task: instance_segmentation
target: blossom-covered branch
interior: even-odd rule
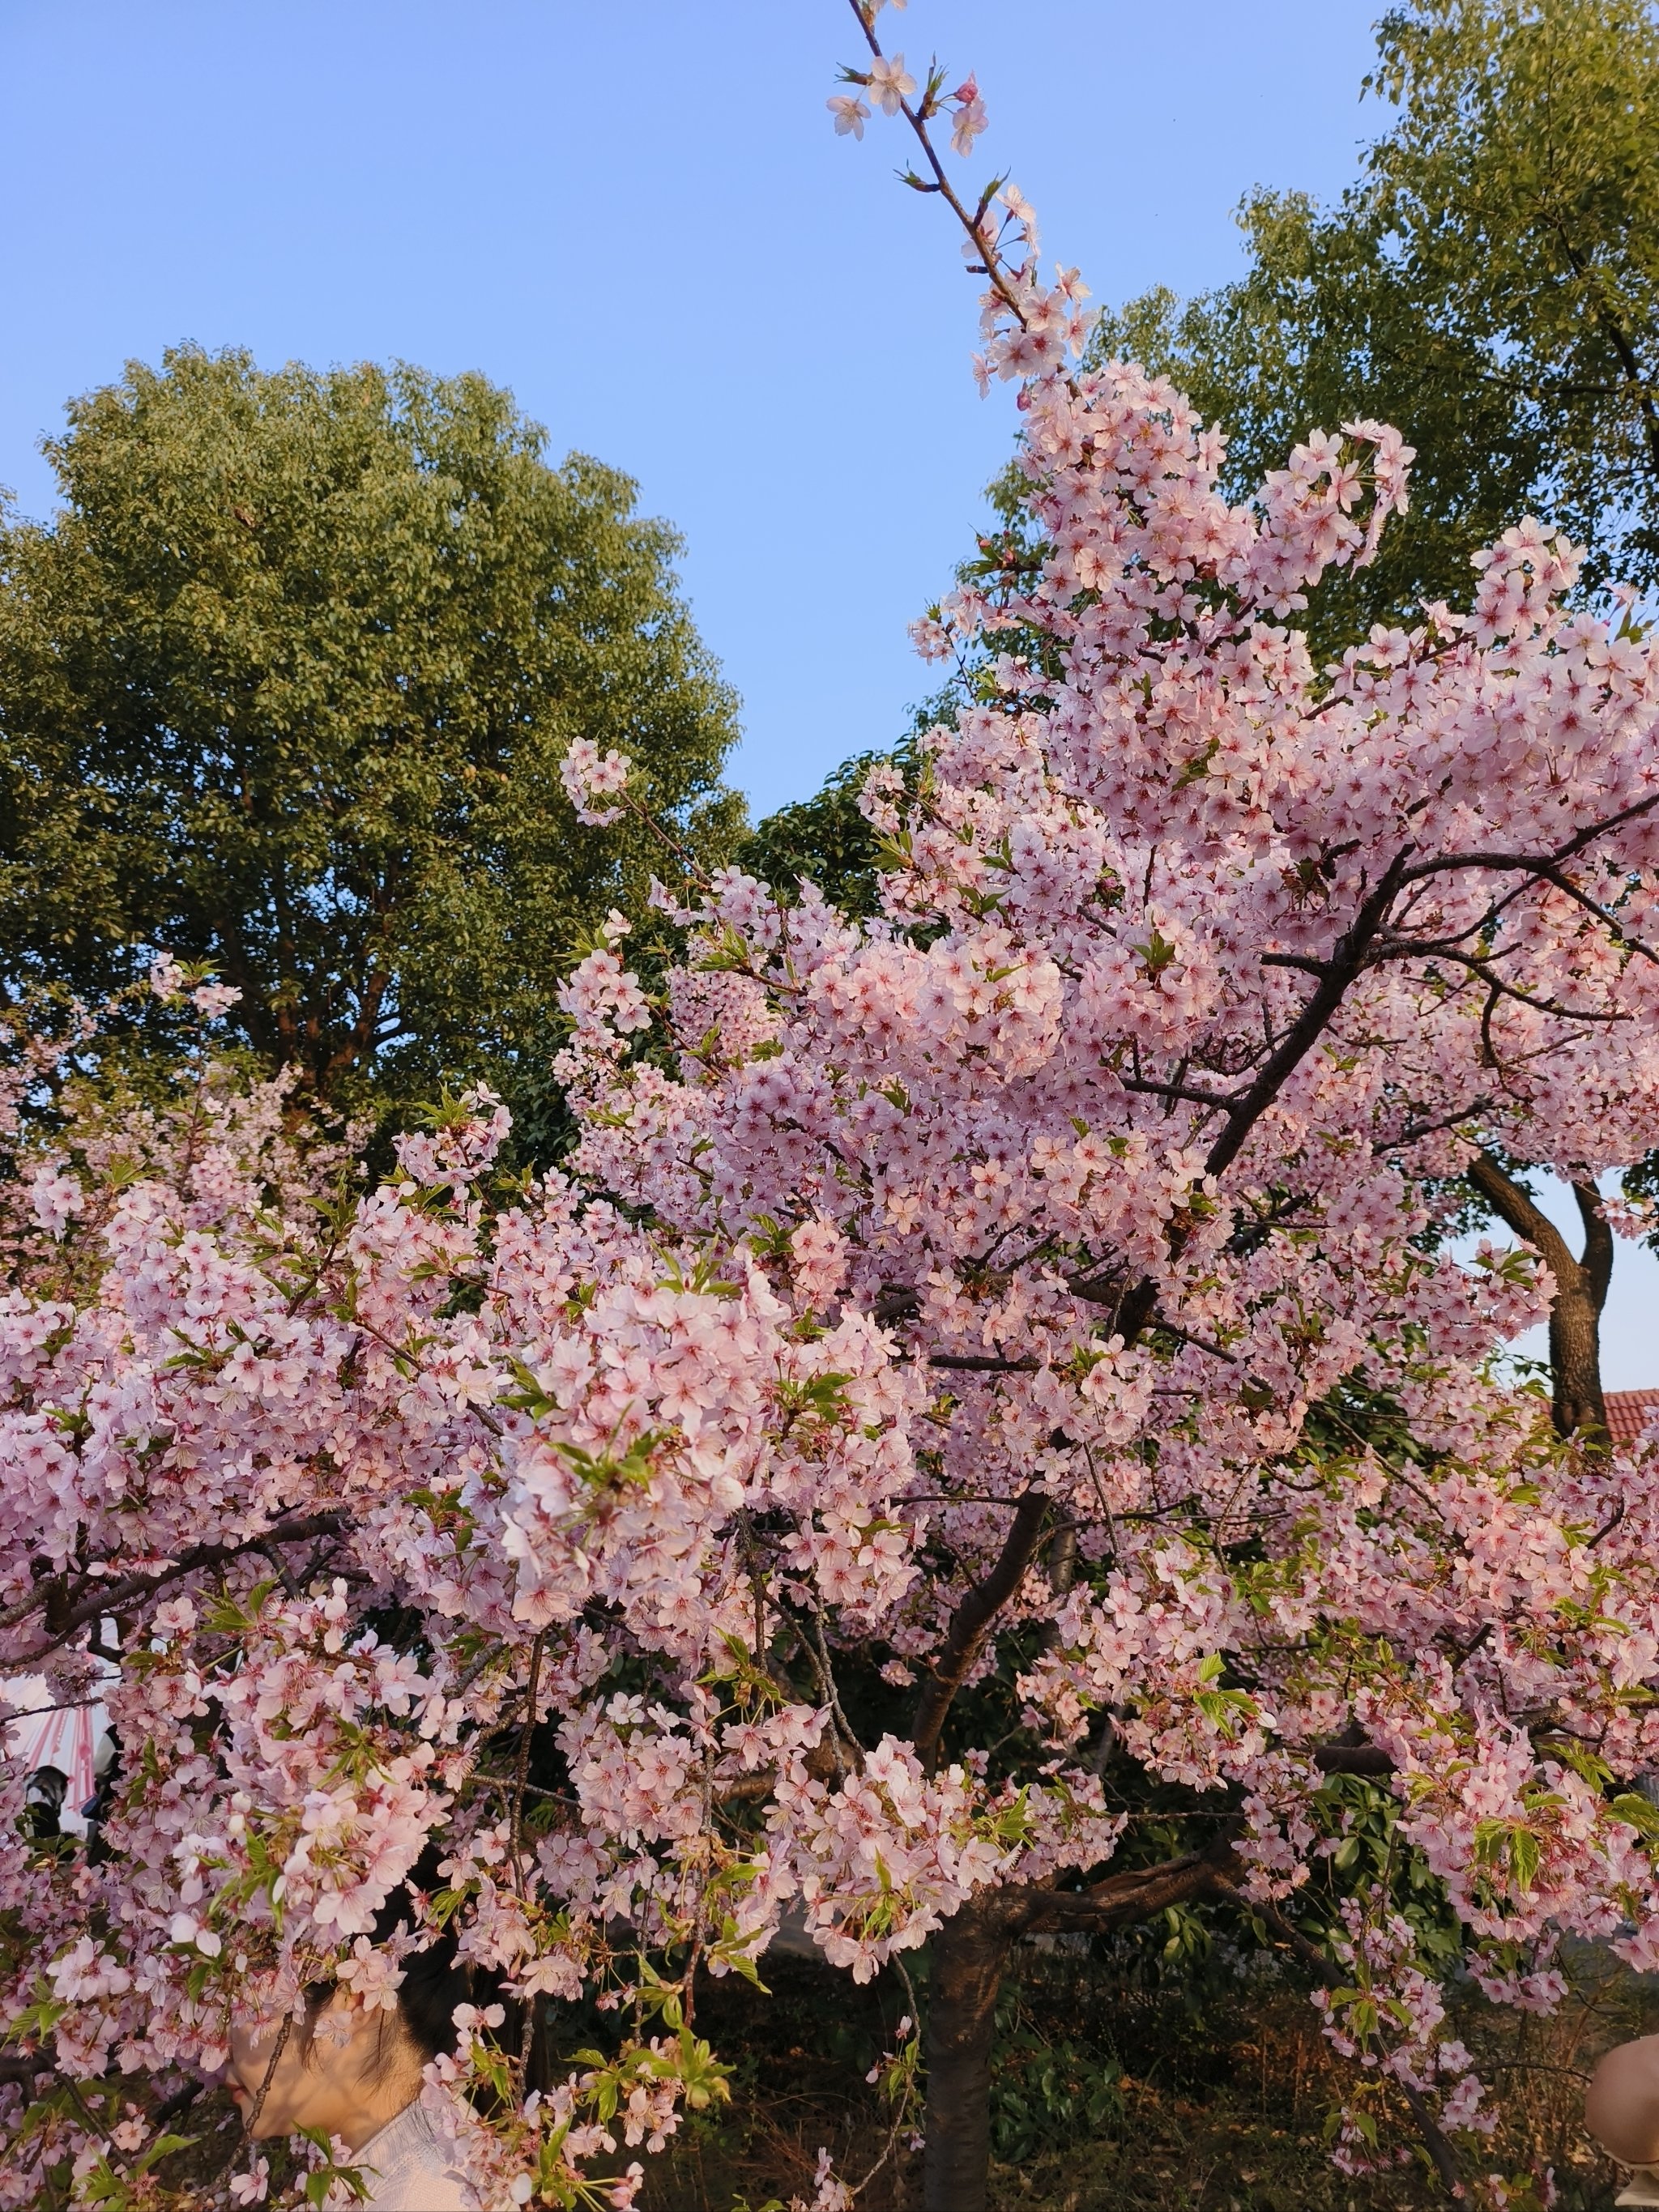
[[[471,2007],[434,2084],[478,2090],[476,2154],[494,2202],[627,2205],[647,2154],[724,2091],[722,2064],[690,2027],[702,1978],[753,1971],[788,1914],[835,1967],[867,1979],[931,1945],[927,2206],[965,2212],[984,2199],[984,2097],[998,1980],[1019,1930],[1228,1896],[1352,1972],[1316,1992],[1335,2047],[1371,2057],[1339,2158],[1365,2171],[1380,2112],[1473,2143],[1491,2116],[1390,1882],[1343,1850],[1362,1814],[1388,1823],[1394,1868],[1437,1896],[1471,1978],[1497,2002],[1553,2005],[1567,1934],[1659,1964],[1652,1813],[1630,1784],[1659,1762],[1659,1501],[1649,1446],[1615,1452],[1504,1383],[1492,1358],[1547,1303],[1527,1255],[1457,1249],[1449,1188],[1486,1158],[1594,1188],[1659,1139],[1659,655],[1568,604],[1577,556],[1541,524],[1518,524],[1480,563],[1470,598],[1316,669],[1294,620],[1322,575],[1370,559],[1408,488],[1399,434],[1364,419],[1309,439],[1243,504],[1223,496],[1221,435],[1133,364],[1071,365],[1079,287],[1040,283],[1030,211],[1004,194],[1024,261],[988,251],[982,374],[1018,383],[1033,558],[999,598],[953,593],[919,641],[974,657],[982,690],[924,740],[915,787],[877,769],[862,799],[887,861],[873,919],[729,869],[656,895],[684,953],[648,994],[613,915],[560,989],[575,1146],[560,1173],[501,1178],[502,1109],[477,1092],[402,1139],[378,1181],[205,1053],[172,1105],[12,1123],[0,1204],[17,1269],[0,1305],[0,1662],[40,1661],[52,1697],[104,1694],[122,1756],[94,1859],[42,1855],[0,1808],[0,2009],[19,2056],[55,2069],[5,2087],[0,2205],[51,2203],[57,2174],[133,2173],[167,2098],[219,2073],[235,2007],[290,2018],[319,1982],[369,2002],[396,1966],[368,1936],[431,1853],[443,1887],[410,1896],[418,1942],[443,1921],[523,2015]],[[978,88],[909,88],[863,10],[872,62],[857,82],[922,134],[944,105],[973,143]],[[550,1998],[594,2002],[617,2033],[527,2091],[529,2035]],[[575,746],[566,781],[593,823],[635,799],[625,758]],[[1152,1804],[1182,1831],[1167,1856],[1145,1843]],[[45,1062],[25,1040],[6,1107]]]

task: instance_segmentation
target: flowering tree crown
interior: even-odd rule
[[[1567,610],[1574,550],[1529,522],[1484,556],[1473,601],[1312,666],[1293,617],[1332,564],[1366,561],[1407,493],[1407,450],[1375,422],[1310,440],[1244,507],[1219,494],[1220,436],[1130,363],[1079,372],[1080,286],[1040,280],[1030,212],[1014,194],[971,219],[988,270],[982,373],[1016,381],[1042,573],[998,605],[960,592],[918,634],[935,656],[1017,631],[977,702],[928,736],[918,791],[878,770],[864,803],[886,843],[882,913],[866,924],[732,872],[656,890],[687,946],[658,994],[627,969],[617,915],[562,988],[579,1143],[566,1172],[503,1188],[493,1178],[506,1116],[482,1093],[398,1145],[395,1172],[357,1194],[286,1134],[281,1100],[207,1073],[143,1146],[65,1139],[6,1186],[23,1269],[0,1305],[0,1664],[87,1697],[106,1650],[122,1771],[93,1857],[47,1858],[0,1823],[8,2030],[25,2055],[0,2201],[163,2202],[143,2073],[167,2086],[223,2065],[233,2006],[289,2015],[319,1979],[380,2002],[402,1969],[368,1935],[436,1838],[442,1886],[415,1901],[522,2004],[594,1996],[630,2025],[613,2051],[526,2095],[528,2045],[477,2014],[434,2079],[485,2090],[474,2150],[494,2202],[625,2204],[681,2111],[723,2090],[692,2021],[700,1976],[754,1970],[786,1914],[860,1978],[976,1910],[1019,1929],[1111,1924],[1154,1896],[1238,1898],[1333,1966],[1322,2002],[1334,2040],[1370,2058],[1340,2154],[1364,2164],[1376,2102],[1403,2097],[1441,2154],[1489,2115],[1393,1887],[1355,1879],[1322,1954],[1297,1922],[1300,1897],[1365,1808],[1334,1776],[1370,1775],[1492,1997],[1547,2007],[1567,1930],[1654,1964],[1659,1899],[1637,1776],[1659,1757],[1659,1529],[1630,1458],[1554,1436],[1539,1401],[1493,1379],[1491,1354],[1540,1310],[1547,1285],[1515,1255],[1447,1249],[1444,1184],[1479,1145],[1583,1179],[1638,1158],[1658,1135],[1659,667],[1632,623]],[[625,760],[575,747],[566,781],[598,824],[631,805]],[[1171,1864],[1149,1857],[1138,1818],[1153,1786],[1185,1808],[1193,1848]],[[870,88],[896,110],[908,100],[900,58]]]

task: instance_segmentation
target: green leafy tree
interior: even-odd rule
[[[1240,210],[1249,261],[1239,280],[1182,304],[1168,290],[1152,291],[1103,322],[1095,343],[1167,372],[1226,433],[1236,483],[1258,481],[1308,431],[1363,414],[1396,422],[1417,449],[1412,504],[1373,569],[1330,580],[1310,612],[1315,640],[1326,643],[1367,620],[1395,621],[1424,602],[1468,596],[1470,555],[1529,511],[1564,526],[1589,550],[1587,583],[1659,583],[1659,21],[1649,0],[1417,0],[1383,16],[1370,89],[1395,105],[1395,124],[1369,150],[1356,183],[1330,208],[1298,193],[1255,192]]]
[[[763,818],[742,842],[735,857],[745,870],[790,896],[800,878],[808,878],[844,914],[866,917],[877,912],[880,838],[859,811],[859,796],[871,768],[890,763],[910,781],[918,766],[913,735],[886,752],[869,750],[849,758],[832,771],[818,791],[805,799],[788,804]]]
[[[11,519],[0,532],[0,973],[14,993],[44,979],[97,999],[125,987],[159,947],[207,964],[243,994],[228,1021],[269,1067],[293,1066],[314,1097],[398,1112],[464,1079],[492,1079],[542,1135],[558,1115],[545,1071],[556,1042],[556,978],[581,928],[613,904],[637,905],[653,861],[647,833],[631,817],[603,833],[577,824],[556,771],[572,737],[624,747],[638,764],[640,794],[709,860],[725,858],[742,825],[741,802],[720,782],[735,709],[676,589],[673,533],[635,514],[630,480],[581,455],[550,466],[542,431],[481,376],[441,380],[409,368],[261,373],[245,353],[179,349],[70,404],[65,434],[47,443],[64,507],[47,525]]]

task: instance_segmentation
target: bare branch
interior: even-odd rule
[[[1225,1835],[1206,1852],[1188,1854],[1158,1865],[1126,1870],[1078,1892],[1042,1892],[1027,1923],[1027,1933],[1070,1928],[1098,1929],[1149,1918],[1171,1906],[1229,1890],[1228,1875],[1239,1873],[1231,1835]]]
[[[1237,1102],[1237,1096],[1218,1095],[1194,1088],[1182,1083],[1140,1079],[1119,1073],[1118,1080],[1123,1089],[1133,1093],[1154,1096],[1175,1102],[1192,1103],[1209,1110],[1231,1112]]]
[[[1367,963],[1390,904],[1407,873],[1408,846],[1397,855],[1373,891],[1364,900],[1350,926],[1334,947],[1317,986],[1299,1016],[1249,1089],[1229,1109],[1227,1125],[1211,1147],[1205,1166],[1208,1173],[1218,1176],[1239,1155],[1255,1126],[1331,1022],[1351,986]]]
[[[1553,853],[1537,855],[1496,852],[1478,852],[1443,854],[1420,862],[1402,872],[1401,883],[1420,880],[1438,873],[1478,870],[1497,872],[1520,872],[1547,880],[1568,861],[1606,836],[1659,807],[1659,793],[1656,793],[1583,830]]]
[[[1428,944],[1411,943],[1379,946],[1373,956],[1376,962],[1446,959],[1462,967],[1487,986],[1492,994],[1510,997],[1533,1009],[1567,1020],[1613,1023],[1632,1019],[1629,1014],[1613,1011],[1574,1007],[1530,994],[1498,975],[1492,961],[1462,952],[1449,941],[1438,941]]]

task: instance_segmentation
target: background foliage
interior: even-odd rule
[[[1316,604],[1316,634],[1327,642],[1437,599],[1466,599],[1471,554],[1528,512],[1559,523],[1589,549],[1587,586],[1659,581],[1659,22],[1642,0],[1421,0],[1383,16],[1370,90],[1396,105],[1395,120],[1367,153],[1359,178],[1333,208],[1294,193],[1256,192],[1239,211],[1249,259],[1241,279],[1184,303],[1158,289],[1103,319],[1096,343],[1102,356],[1123,349],[1170,375],[1228,434],[1233,481],[1256,482],[1312,429],[1364,414],[1397,422],[1417,449],[1412,507],[1373,568],[1328,582]]]
[[[270,1070],[292,1066],[315,1097],[404,1114],[410,1102],[482,1076],[508,1097],[534,1151],[558,1119],[545,1068],[557,1042],[554,987],[579,929],[613,904],[638,905],[653,857],[641,830],[582,830],[559,787],[556,764],[573,736],[625,746],[639,763],[642,794],[709,858],[724,857],[743,813],[720,779],[736,711],[676,589],[673,532],[636,514],[629,479],[582,455],[549,465],[544,433],[481,376],[441,380],[410,368],[261,373],[246,354],[182,349],[70,404],[66,434],[49,444],[65,506],[47,526],[13,520],[0,535],[0,973],[13,988],[42,978],[95,999],[126,985],[159,948],[208,963],[243,996],[230,1024]]]

